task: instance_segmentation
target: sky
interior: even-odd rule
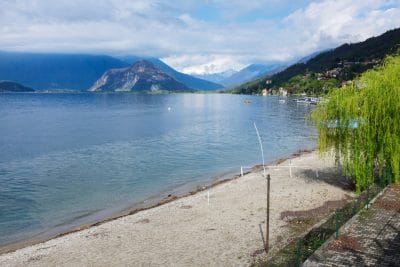
[[[370,37],[379,35],[388,30],[400,27],[400,0],[322,0],[318,1],[298,0],[125,0],[0,0],[0,50],[6,51],[104,54],[114,56],[132,55],[156,57],[182,72],[193,74],[217,73],[229,70],[238,70],[252,63],[276,63],[293,61],[317,51],[333,48],[341,44],[362,41]]]

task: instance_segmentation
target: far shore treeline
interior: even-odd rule
[[[316,124],[319,132],[318,147],[321,152],[333,152],[343,165],[345,174],[353,178],[358,192],[362,191],[375,182],[384,185],[400,181],[400,53],[396,55],[387,57],[382,65],[366,72],[349,84],[330,92],[312,113],[311,117]]]

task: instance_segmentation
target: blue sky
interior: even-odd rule
[[[190,13],[196,19],[208,21],[214,23],[219,23],[221,24],[229,22],[250,23],[258,20],[269,19],[278,21],[294,11],[305,6],[305,5],[311,1],[297,0],[299,1],[263,1],[257,1],[259,5],[250,4],[247,10],[228,1],[223,2],[219,4],[217,1],[198,1],[203,2]],[[248,1],[243,1],[241,2],[245,3]]]
[[[205,0],[201,1],[189,0],[132,0],[0,0],[0,50],[34,52],[82,53],[118,55],[137,55],[157,57],[179,70],[188,73],[212,73],[241,68],[252,63],[284,62],[293,61],[316,51],[334,47],[347,42],[358,42],[400,26],[400,0],[321,0],[317,1],[303,0]]]

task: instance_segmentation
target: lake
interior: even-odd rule
[[[223,175],[240,173],[240,166],[251,166],[262,162],[257,136],[252,123],[256,123],[262,138],[266,162],[290,155],[300,149],[313,149],[316,144],[316,130],[305,121],[311,106],[299,105],[287,98],[285,103],[274,97],[247,96],[216,94],[181,94],[159,95],[121,94],[95,94],[85,93],[67,94],[5,93],[0,96],[0,246],[28,239],[38,239],[67,231],[79,225],[95,222],[132,207],[144,205],[169,194],[187,191],[196,186],[209,184]]]

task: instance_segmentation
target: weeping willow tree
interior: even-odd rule
[[[312,120],[316,123],[319,135],[318,144],[319,152],[333,152],[338,160],[342,164],[345,174],[353,178],[358,192],[365,189],[374,182],[385,183],[399,182],[400,177],[400,66],[400,55],[388,57],[380,67],[366,72],[358,79],[347,85],[328,94],[325,101],[321,102],[311,114]]]

